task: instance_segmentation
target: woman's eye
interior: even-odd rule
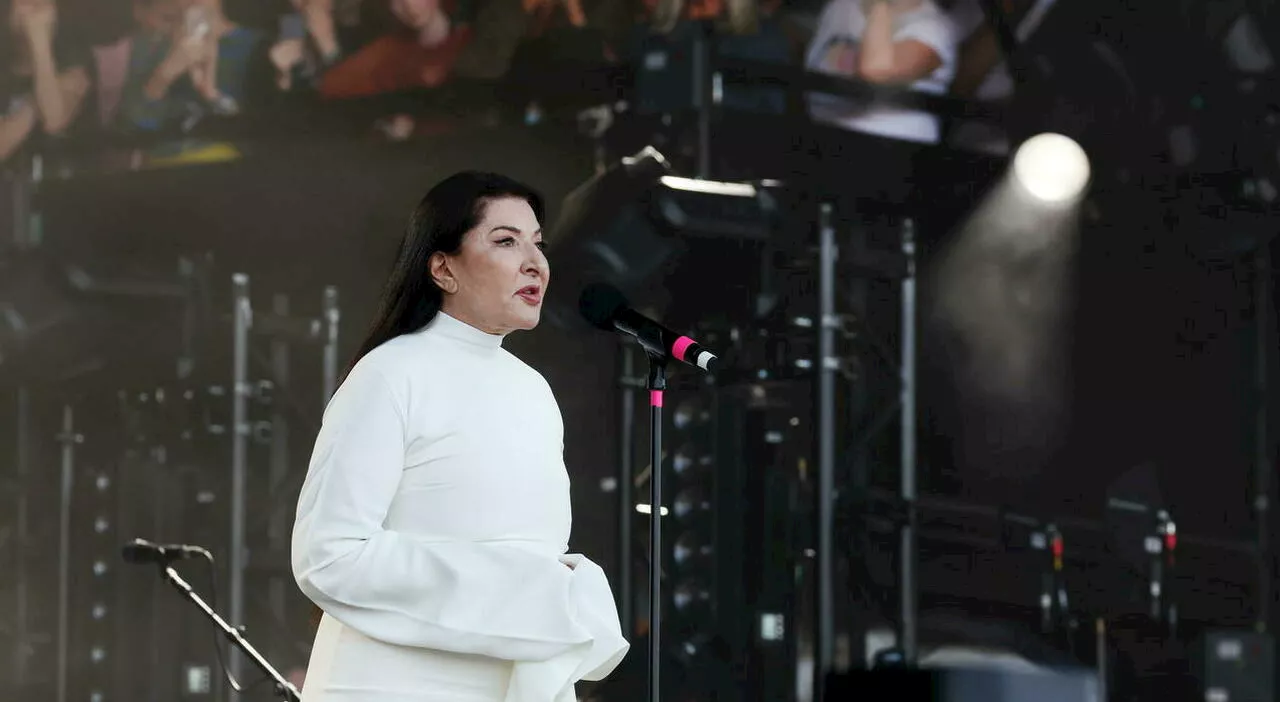
[[[510,246],[514,244],[515,240],[511,237],[506,237],[501,239],[496,242],[499,246]]]
[[[547,248],[547,244],[543,241],[540,241],[535,244],[538,249],[545,252]]]

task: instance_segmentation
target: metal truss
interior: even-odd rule
[[[231,480],[231,513],[227,574],[230,600],[226,618],[234,625],[256,624],[247,633],[276,665],[305,664],[312,638],[305,624],[308,602],[297,593],[290,566],[289,549],[293,511],[306,469],[310,442],[318,428],[320,417],[337,383],[337,350],[340,315],[337,288],[324,289],[318,316],[295,318],[288,296],[272,295],[269,312],[255,313],[246,274],[233,275],[233,366]],[[238,679],[242,663],[237,655],[231,659],[231,671]],[[304,353],[320,349],[313,363],[302,362]],[[296,366],[303,366],[309,373],[298,373]]]
[[[161,369],[151,385],[106,391],[72,385],[7,389],[0,417],[10,450],[0,463],[0,546],[6,578],[0,579],[0,640],[5,641],[1,689],[13,687],[29,699],[110,701],[120,699],[222,695],[222,676],[210,646],[219,644],[207,622],[199,621],[157,575],[120,563],[119,546],[133,537],[203,545],[219,557],[216,572],[195,561],[180,565],[194,585],[278,667],[305,666],[311,642],[307,602],[294,586],[288,558],[293,509],[322,411],[337,383],[339,304],[337,289],[325,288],[308,315],[294,316],[287,296],[272,295],[267,311],[255,314],[246,275],[235,274],[231,286],[231,316],[183,314],[184,353],[173,370]],[[233,675],[244,669],[237,652],[220,652]]]

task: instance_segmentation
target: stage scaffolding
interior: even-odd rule
[[[898,501],[908,507],[916,500],[916,358],[917,318],[915,221],[909,217],[888,225],[861,219],[857,211],[841,211],[835,202],[823,202],[817,219],[818,291],[816,388],[818,478],[817,491],[817,593],[814,628],[816,636],[813,699],[820,701],[824,676],[833,671],[861,665],[853,660],[836,660],[837,636],[850,638],[841,648],[852,652],[862,648],[851,640],[864,632],[840,631],[847,616],[837,605],[837,590],[851,586],[838,578],[838,543],[849,535],[837,533],[836,514],[840,492],[869,485],[871,443],[896,424],[898,439]],[[914,663],[917,653],[916,517],[909,507],[898,524],[896,641],[903,660]],[[876,284],[890,287],[896,299],[897,334],[879,333],[870,290]],[[875,250],[870,244],[872,231],[896,231],[896,250]],[[872,367],[884,367],[890,371],[877,379],[866,376]],[[866,363],[858,359],[871,353],[879,362]]]
[[[288,554],[293,512],[323,409],[339,382],[340,307],[338,289],[331,286],[302,297],[270,292],[270,281],[251,289],[249,274],[221,272],[212,260],[180,258],[174,274],[158,274],[148,281],[87,279],[76,282],[80,295],[113,299],[115,314],[154,315],[154,299],[177,303],[162,321],[179,356],[140,375],[87,364],[88,374],[56,378],[5,377],[0,385],[3,457],[0,461],[0,535],[6,576],[0,582],[1,690],[55,702],[199,696],[244,699],[226,686],[207,621],[198,621],[153,572],[121,562],[120,547],[131,538],[198,544],[216,554],[216,571],[195,560],[178,563],[193,585],[281,669],[305,666],[312,638],[308,603],[294,586]],[[38,178],[24,178],[12,192],[16,199],[14,250],[35,250],[39,243]],[[231,673],[252,672],[219,639],[217,645]],[[134,339],[143,351],[149,341]]]

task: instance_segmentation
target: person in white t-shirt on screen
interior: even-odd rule
[[[908,85],[914,90],[935,94],[945,94],[955,73],[958,43],[953,20],[931,0],[831,0],[821,13],[815,34],[806,53],[806,66],[809,70],[860,79],[867,82],[890,85]],[[813,120],[869,134],[917,143],[938,143],[941,133],[939,118],[926,112],[878,104],[865,105],[846,99],[823,95],[813,95],[808,102]]]
[[[1014,92],[1015,84],[992,22],[986,18],[981,0],[958,0],[951,13],[954,24],[964,40],[960,49],[957,70],[952,87],[952,93],[958,97],[988,102],[1001,102],[1010,99]],[[997,125],[973,122],[955,125],[948,142],[960,148],[1002,155],[1010,151],[1008,135]],[[1001,5],[1019,43],[1027,41],[1040,25],[1056,0],[1001,0]]]

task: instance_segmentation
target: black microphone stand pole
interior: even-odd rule
[[[160,575],[171,584],[198,608],[223,634],[231,643],[241,650],[250,661],[254,663],[259,670],[274,681],[277,694],[288,702],[300,702],[300,692],[275,669],[266,660],[242,635],[239,630],[231,626],[212,609],[171,566],[169,561],[162,561],[159,565]]]
[[[650,396],[650,494],[650,528],[649,657],[650,688],[649,702],[659,702],[661,696],[660,687],[661,638],[660,633],[662,553],[661,546],[662,487],[662,411],[666,380],[666,358],[649,352],[649,368],[646,386]]]

